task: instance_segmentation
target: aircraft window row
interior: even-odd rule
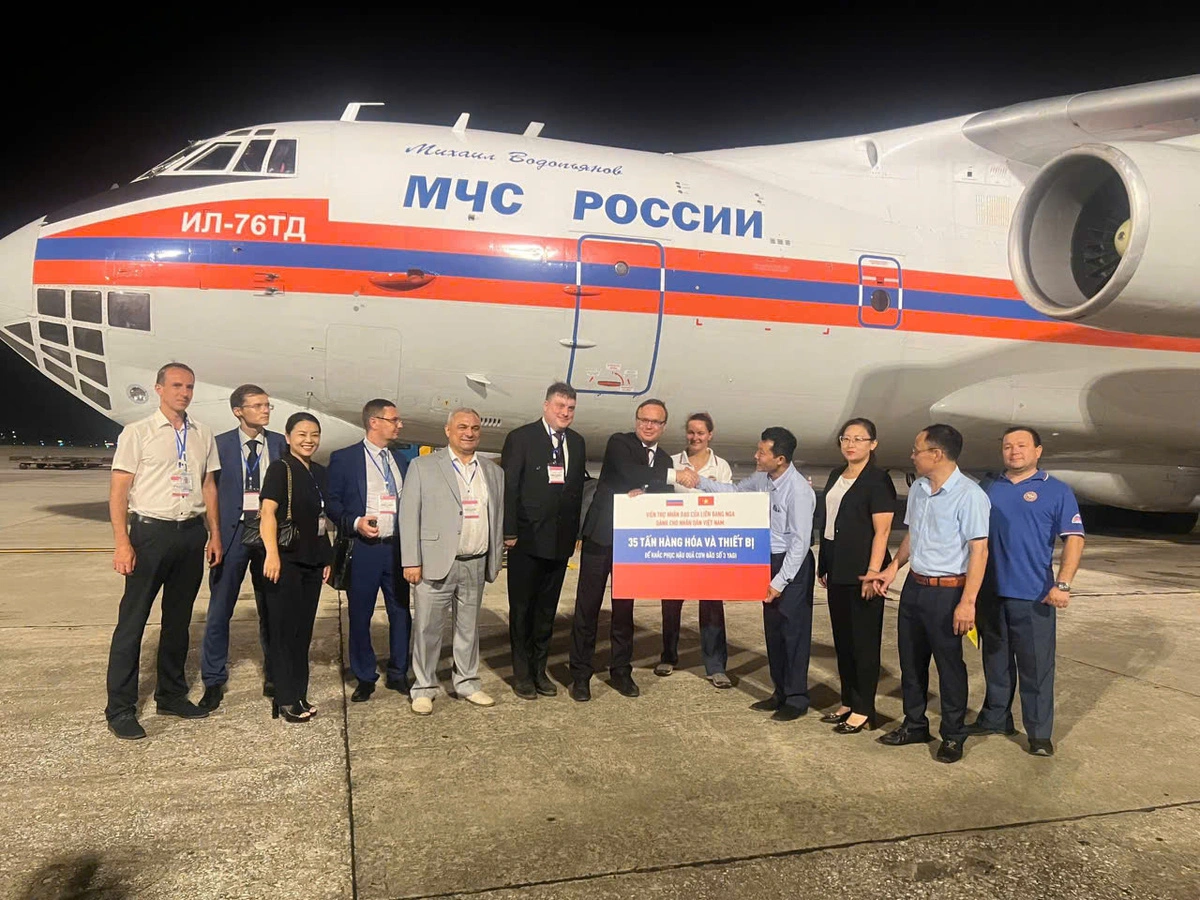
[[[189,171],[224,171],[228,166],[241,146],[241,143],[219,143],[212,146],[193,161],[187,164],[184,168]]]
[[[39,335],[42,339],[66,346],[69,345],[67,326],[52,322],[40,321],[38,324]]]
[[[107,299],[108,323],[111,327],[147,331],[151,329],[150,294],[145,292],[110,291]],[[70,319],[75,322],[103,325],[103,299],[101,290],[71,290],[70,295]],[[36,293],[38,315],[67,320],[67,291],[56,288],[38,288]],[[74,327],[76,346],[89,352],[103,353],[101,331]],[[39,332],[43,339],[66,345],[65,326],[56,326],[49,322],[39,322]],[[50,337],[45,330],[63,338]]]
[[[65,351],[42,343],[41,348],[42,352],[69,366],[71,362],[71,354]]]

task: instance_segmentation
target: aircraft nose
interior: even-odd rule
[[[30,223],[0,240],[0,333],[4,334],[6,342],[12,344],[11,338],[13,334],[24,337],[22,331],[29,329],[29,317],[34,312],[32,284],[34,256],[41,225],[41,219]],[[24,329],[13,330],[12,326],[24,324]]]

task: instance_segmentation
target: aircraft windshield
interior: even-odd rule
[[[138,181],[159,176],[186,175],[194,176],[224,174],[287,177],[296,174],[297,140],[274,137],[275,129],[264,128],[251,131],[247,129],[225,135],[220,138],[194,142],[168,159],[139,176]]]

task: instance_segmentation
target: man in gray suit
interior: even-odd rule
[[[415,682],[410,692],[412,711],[419,715],[431,715],[438,688],[436,669],[440,655],[445,614],[449,608],[453,616],[454,694],[484,708],[496,701],[482,690],[478,675],[479,647],[477,622],[485,583],[496,580],[502,565],[503,536],[504,472],[496,463],[476,455],[482,421],[475,410],[460,407],[450,414],[445,430],[450,446],[411,462],[400,504],[401,557],[404,577],[415,589],[412,656]]]

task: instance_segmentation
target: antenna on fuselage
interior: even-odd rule
[[[535,121],[531,121],[523,133],[523,137],[528,138],[535,138],[539,136],[544,127],[544,123]]]
[[[347,122],[356,122],[358,114],[362,107],[371,106],[384,106],[384,102],[349,102],[340,117],[340,121]]]
[[[453,134],[461,135],[465,134],[470,115],[468,112],[461,113],[452,129]]]

